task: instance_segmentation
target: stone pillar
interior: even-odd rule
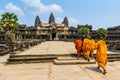
[[[56,38],[58,38],[58,34],[56,32]]]
[[[65,34],[64,36],[64,40],[66,40],[67,39]]]
[[[50,40],[52,40],[52,34],[50,34]]]

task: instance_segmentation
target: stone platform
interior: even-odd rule
[[[32,63],[47,62],[53,62],[55,64],[65,64],[63,65],[68,64],[92,64],[97,62],[94,59],[89,61],[89,63],[86,59],[85,61],[84,58],[80,57],[78,61],[76,57],[75,58],[76,54],[76,50],[73,42],[69,42],[57,41],[46,41],[48,42],[43,42],[40,44],[36,46],[32,47],[28,49],[23,52],[16,52],[16,54],[14,54],[10,55],[9,60],[8,58],[8,63]],[[108,51],[108,58],[109,60],[107,61],[113,61],[120,60],[120,54],[116,52],[112,52]],[[95,58],[95,53],[94,56]]]
[[[18,53],[10,55],[9,60],[8,58],[8,63],[16,63],[14,64],[19,63],[38,63],[43,62],[41,63],[46,62],[54,62],[52,63],[62,65],[69,64],[92,64],[94,63],[95,65],[96,61],[95,60],[91,60],[89,63],[88,61],[83,59],[84,58],[80,58],[78,61],[76,57],[75,58],[76,52],[75,47],[73,42],[69,42],[57,41],[47,41],[49,42],[44,42],[34,47],[29,48],[31,49],[26,50],[23,52]]]
[[[60,61],[68,60],[66,61],[75,60],[79,61],[84,60],[80,58],[79,60],[75,59],[77,58],[72,56],[72,58],[67,55],[70,55],[72,53],[76,53],[74,46],[75,45],[71,42],[57,42],[51,41],[53,42],[46,42],[42,43],[39,45],[32,47],[31,48],[19,53],[19,52],[13,56],[14,55],[10,56],[9,54],[4,56],[0,56],[0,80],[120,80],[119,74],[120,70],[120,61],[108,62],[107,67],[106,65],[107,73],[108,74],[104,75],[102,73],[103,71],[100,67],[100,70],[96,68],[97,66],[97,64],[76,64],[68,65],[70,64],[64,65],[56,65],[50,62],[42,63],[33,63],[28,64],[24,63],[20,64],[14,64],[6,65],[7,59],[16,57],[19,58],[24,56],[24,58],[27,56],[31,57],[31,58],[39,56],[43,57],[44,55],[49,56],[52,54],[52,57],[58,55],[56,56],[60,56],[56,59],[62,60]],[[114,52],[109,52],[109,51],[107,52],[111,55],[118,54],[120,53]],[[57,45],[56,48],[52,45]],[[49,46],[47,45],[48,43],[49,45]],[[61,47],[61,48],[59,47],[60,45]],[[54,50],[52,48],[53,46]],[[44,52],[45,50],[46,54]],[[47,46],[49,47],[44,47]],[[42,49],[39,48],[41,47]],[[61,50],[63,51],[58,51]],[[43,49],[42,47],[43,45]],[[50,50],[50,54],[49,52]],[[55,53],[53,52],[55,51]],[[55,58],[54,60],[56,60]],[[38,48],[35,48],[36,47]],[[64,53],[61,53],[62,52]],[[54,56],[53,54],[54,53]]]

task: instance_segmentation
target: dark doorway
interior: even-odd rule
[[[56,33],[52,33],[52,39],[53,41],[55,37],[56,39]]]
[[[52,31],[52,39],[53,41],[55,37],[56,39],[56,30],[54,28]]]

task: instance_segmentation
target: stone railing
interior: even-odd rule
[[[120,41],[109,41],[107,42],[108,46],[108,49],[111,50],[120,50]]]
[[[17,49],[19,50],[23,49],[21,50],[26,49],[28,49],[26,48],[32,47],[39,44],[40,43],[42,42],[39,40],[26,40],[22,41],[17,41],[16,47],[16,51]]]
[[[25,40],[23,41],[16,41],[16,43],[14,47],[14,51],[24,51],[24,50],[39,44],[42,42],[39,40]],[[9,46],[8,46],[5,44],[0,44],[0,55],[4,55],[10,53]]]

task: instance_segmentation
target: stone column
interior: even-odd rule
[[[58,33],[56,33],[56,38],[58,38]]]
[[[64,40],[66,40],[66,35],[64,35]]]
[[[50,40],[52,40],[52,34],[50,34]]]

